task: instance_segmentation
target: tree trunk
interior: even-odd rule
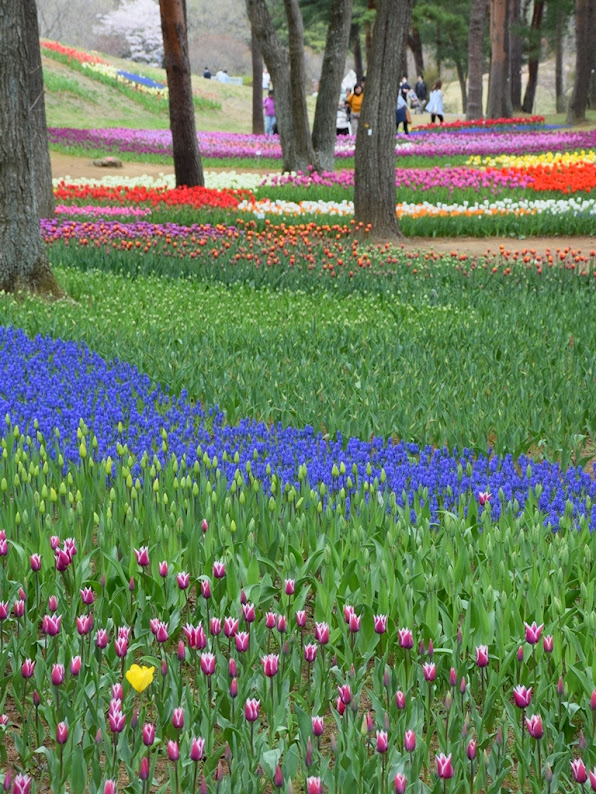
[[[35,0],[23,0],[25,11],[28,42],[29,64],[29,95],[30,103],[29,110],[33,152],[34,186],[40,218],[53,218],[55,205],[53,191],[51,165],[48,142],[44,92],[43,74],[40,54],[38,21]]]
[[[469,22],[468,51],[468,84],[466,118],[470,120],[478,119],[483,117],[483,41],[488,5],[488,0],[472,0]]]
[[[412,0],[378,0],[371,54],[367,76],[366,89],[356,141],[354,202],[356,222],[371,226],[372,239],[399,239],[401,235],[396,215],[395,152],[395,112],[400,79],[401,50],[405,42],[404,31],[409,30]]]
[[[562,12],[558,9],[557,14],[555,32],[555,86],[556,108],[557,113],[565,113],[564,85],[563,82],[563,32],[564,16]]]
[[[294,125],[294,135],[296,151],[296,170],[306,171],[309,165],[315,162],[306,103],[306,74],[304,52],[304,37],[303,22],[298,0],[284,0],[288,27],[290,70],[291,100],[292,113]]]
[[[275,106],[278,130],[282,152],[282,167],[284,171],[297,170],[296,147],[294,137],[294,122],[292,112],[290,75],[290,60],[287,51],[279,39],[276,32],[266,4],[265,0],[246,0],[247,14],[266,65],[270,74],[275,93]]]
[[[417,76],[424,76],[424,61],[422,45],[419,29],[416,27],[412,27],[407,39],[408,45],[413,55],[415,63],[415,67]]]
[[[177,186],[204,186],[204,178],[196,131],[194,108],[188,50],[186,0],[159,0],[164,49],[164,56],[169,96],[170,129],[172,134],[174,167]]]
[[[329,22],[327,32],[327,36],[313,126],[312,141],[315,154],[315,167],[319,170],[333,171],[335,162],[336,118],[349,40],[352,9],[352,0],[331,0]]]
[[[596,109],[596,34],[596,6],[593,0],[590,7],[590,31],[591,29],[590,38],[592,45],[590,49],[592,58],[590,84],[588,97],[589,101],[589,105],[592,110]]]
[[[591,39],[591,16],[590,7],[595,0],[575,0],[576,51],[576,61],[574,85],[572,97],[568,109],[567,122],[571,124],[586,121],[586,111],[591,73],[592,56],[591,49],[595,46]]]
[[[541,49],[541,28],[545,3],[544,0],[535,0],[531,24],[530,35],[528,65],[528,81],[522,106],[522,110],[527,113],[532,113],[534,104],[537,85],[539,64]]]
[[[262,85],[263,75],[263,59],[254,33],[251,33],[251,49],[252,71],[252,135],[264,135],[263,95]]]
[[[466,79],[464,64],[460,58],[456,56],[455,60],[455,64],[459,82],[462,100],[462,109],[463,113],[467,113],[467,102]],[[449,35],[450,41],[455,53],[458,53],[458,47],[454,36],[450,30]]]
[[[360,82],[364,74],[364,70],[360,37],[360,27],[358,23],[353,23],[350,30],[350,44],[352,49],[354,60],[354,69],[357,81]]]
[[[34,186],[34,163],[29,106],[30,102],[29,68],[32,59],[29,49],[27,10],[22,0],[3,0],[0,4],[0,62],[3,66],[0,70],[0,290],[15,291],[21,288],[58,295],[61,291],[53,275],[40,231],[38,208]]]
[[[365,44],[366,54],[367,72],[370,67],[372,47],[372,25],[368,17],[365,22]],[[368,8],[370,12],[376,9],[376,0],[368,0]]]
[[[513,112],[517,112],[521,111],[522,93],[522,50],[521,27],[521,0],[511,0],[510,5],[509,40],[511,100]]]
[[[490,23],[491,57],[487,110],[487,117],[492,118],[512,117],[511,95],[509,81],[509,61],[507,28],[508,18],[508,0],[490,0]]]

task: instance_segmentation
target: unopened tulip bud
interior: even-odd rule
[[[449,677],[450,686],[454,688],[457,684],[457,675],[456,671],[454,667],[451,667],[450,672],[450,679]]]
[[[148,756],[144,756],[141,761],[139,771],[139,779],[143,781],[147,780],[149,776],[149,761],[147,757]]]
[[[562,697],[564,693],[564,687],[563,678],[559,677],[557,684],[557,693],[558,697]]]
[[[395,695],[395,699],[396,705],[399,710],[404,710],[406,707],[406,701],[405,694],[400,690],[398,690]]]
[[[304,762],[306,767],[309,768],[311,767],[313,762],[312,753],[312,743],[310,735],[307,740],[306,750],[305,755]]]
[[[278,763],[276,767],[274,775],[274,786],[277,788],[282,788],[284,784],[284,780],[282,770]]]
[[[475,740],[470,740],[469,744],[468,742],[466,753],[467,753],[468,760],[473,761],[476,757],[477,748],[477,744]]]
[[[594,689],[591,694],[590,701],[590,706],[591,710],[596,711],[596,689]]]
[[[404,794],[406,790],[407,784],[407,780],[406,776],[400,773],[396,773],[394,780],[394,786],[395,794]]]

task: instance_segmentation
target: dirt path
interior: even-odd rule
[[[456,238],[409,238],[405,244],[406,248],[412,248],[440,253],[452,253],[471,255],[499,251],[501,246],[510,251],[520,251],[524,249],[533,249],[543,255],[547,248],[553,251],[568,249],[585,253],[596,249],[596,237],[530,237],[522,239],[507,238],[472,238],[468,237]],[[51,157],[53,178],[101,178],[107,176],[133,177],[146,175],[153,178],[174,173],[172,165],[133,162],[124,161],[122,168],[102,168],[93,165],[90,159],[52,152]],[[235,172],[267,173],[262,169],[238,168]],[[209,171],[224,171],[229,169],[209,167]]]

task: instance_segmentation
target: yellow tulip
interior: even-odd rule
[[[140,666],[136,664],[133,664],[126,673],[126,678],[133,688],[139,693],[143,691],[152,683],[154,675],[155,667],[151,666],[151,667]]]

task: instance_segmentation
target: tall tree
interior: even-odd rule
[[[492,118],[511,117],[512,113],[511,96],[509,82],[509,60],[507,26],[509,17],[508,10],[509,0],[490,0],[490,25],[491,59],[488,94],[487,111],[487,117]]]
[[[293,123],[293,134],[295,139],[297,154],[297,170],[306,170],[309,164],[313,164],[314,156],[306,103],[306,78],[304,52],[304,33],[303,22],[298,0],[284,0],[288,28],[290,72],[291,104]]]
[[[204,178],[197,138],[188,47],[186,0],[159,0],[163,38],[165,64],[169,96],[170,129],[172,134],[174,167],[177,186],[204,186]]]
[[[39,42],[39,33],[37,11],[35,0],[23,0],[26,18],[26,28],[28,37],[27,48],[30,60],[29,65],[29,76],[30,126],[32,139],[33,153],[34,188],[38,206],[39,218],[51,218],[54,214],[55,205],[53,192],[51,166],[49,151],[45,105],[43,75]]]
[[[54,277],[40,232],[38,208],[34,185],[34,159],[31,132],[29,68],[33,58],[30,52],[31,36],[27,29],[28,15],[24,0],[0,0],[0,62],[3,66],[0,70],[0,290],[13,291],[21,288],[58,295],[61,291]]]
[[[521,0],[510,0],[509,15],[509,46],[510,58],[509,60],[511,95],[512,108],[515,113],[521,111],[522,95],[522,30],[521,7]]]
[[[421,37],[419,28],[413,24],[407,40],[408,45],[414,57],[415,67],[417,75],[424,76],[424,57]]]
[[[575,77],[572,97],[568,108],[567,119],[568,123],[574,123],[586,121],[586,108],[588,99],[593,58],[594,42],[591,38],[593,16],[596,11],[594,7],[594,0],[576,0],[575,5],[576,60]]]
[[[395,159],[395,112],[399,87],[402,53],[410,23],[412,0],[378,0],[365,93],[357,135],[355,159],[355,187],[354,192],[355,220],[366,225],[370,224],[373,239],[396,239],[402,236],[396,216]]]
[[[264,134],[263,94],[262,86],[263,82],[263,61],[260,49],[254,33],[251,33],[251,52],[252,74],[252,135],[260,135]]]
[[[352,0],[331,0],[325,50],[321,72],[322,78],[319,85],[312,136],[316,165],[319,170],[334,170],[334,151],[336,139],[336,121],[338,100],[345,67],[346,54],[349,40],[352,12]]]
[[[532,113],[535,99],[538,77],[538,73],[541,49],[541,29],[545,4],[544,0],[534,0],[534,4],[529,36],[528,75],[528,80],[522,106],[522,110],[527,113]]]
[[[364,69],[360,36],[360,24],[357,22],[353,22],[350,31],[350,46],[351,46],[354,59],[354,70],[358,81],[361,81],[364,74]]]
[[[483,118],[483,43],[488,7],[488,0],[472,0],[470,10],[468,44],[468,99],[466,113],[466,118],[470,120]]]

